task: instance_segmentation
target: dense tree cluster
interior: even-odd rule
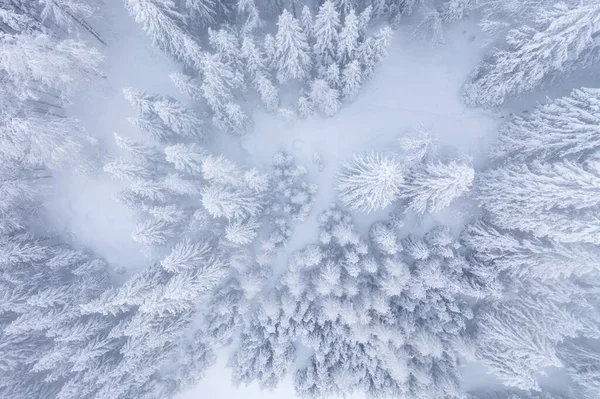
[[[379,222],[372,226],[369,241],[364,241],[356,231],[349,215],[336,206],[319,215],[319,243],[307,246],[291,256],[286,274],[282,276],[275,289],[263,299],[252,323],[242,336],[240,346],[231,360],[235,381],[242,383],[257,381],[264,387],[273,387],[292,369],[298,352],[308,350],[311,354],[307,362],[295,371],[294,384],[298,393],[304,396],[321,397],[357,391],[376,397],[400,396],[414,398],[461,397],[457,367],[469,341],[465,326],[472,314],[464,297],[479,297],[483,291],[482,281],[460,253],[459,246],[446,228],[436,226],[423,237],[409,236],[401,240],[389,223]]]
[[[352,161],[343,164],[338,175],[337,187],[341,201],[348,208],[365,212],[371,212],[385,208],[399,201],[403,204],[404,211],[422,215],[436,212],[450,205],[453,201],[467,193],[473,184],[475,173],[467,158],[461,155],[446,156],[442,154],[432,135],[421,127],[400,137],[400,153],[369,153],[362,155],[356,155]]]
[[[485,365],[507,385],[527,390],[540,388],[536,376],[552,367],[565,368],[577,384],[577,397],[590,398],[598,396],[598,370],[585,368],[586,357],[595,358],[597,349],[586,341],[599,338],[600,304],[597,299],[599,269],[595,222],[598,206],[595,193],[598,180],[596,130],[594,119],[598,117],[597,90],[584,88],[536,108],[530,115],[514,117],[501,131],[492,153],[494,162],[492,167],[481,174],[478,186],[480,200],[485,212],[485,219],[468,227],[463,237],[465,243],[473,249],[473,260],[484,264],[503,281],[508,292],[503,300],[482,307],[477,325],[479,340],[478,353]],[[582,377],[584,370],[590,373]]]
[[[151,0],[127,0],[127,4],[132,14],[157,45],[190,67],[184,72],[173,75],[173,79],[180,90],[198,103],[210,109],[214,125],[224,131],[240,135],[245,132],[250,122],[249,105],[245,100],[252,91],[269,112],[280,109],[279,84],[288,91],[295,90],[288,82],[294,82],[302,87],[297,93],[296,114],[305,118],[317,109],[326,115],[332,115],[338,111],[342,101],[354,97],[363,83],[372,73],[375,67],[386,56],[391,34],[389,28],[383,28],[377,33],[371,35],[368,25],[372,17],[372,6],[359,13],[349,4],[338,4],[331,0],[323,2],[315,13],[306,5],[300,10],[292,12],[285,8],[279,11],[276,35],[262,33],[259,7],[252,1],[239,1],[236,10],[230,12],[245,20],[241,29],[209,23],[206,32],[197,32],[190,25],[198,18],[206,23],[219,13],[217,3],[201,1],[187,2],[188,8],[178,9],[174,3]],[[200,47],[201,40],[207,40],[208,48]]]

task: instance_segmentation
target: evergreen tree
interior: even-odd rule
[[[585,342],[570,342],[562,347],[559,352],[559,356],[565,365],[570,377],[574,380],[576,384],[575,392],[580,398],[590,399],[596,397],[600,392],[600,353],[592,344]]]
[[[486,222],[480,221],[467,226],[462,236],[464,243],[475,250],[474,256],[481,262],[487,265],[491,272],[498,274],[507,274],[512,279],[534,279],[539,281],[566,278],[573,276],[581,277],[587,275],[593,275],[598,272],[597,254],[598,250],[593,246],[576,243],[568,244],[524,234],[520,232],[501,230]]]
[[[347,214],[334,207],[319,216],[319,245],[310,245],[290,257],[288,269],[269,296],[261,303],[252,322],[242,335],[242,342],[230,362],[236,383],[247,383],[257,380],[262,387],[274,387],[294,365],[297,341],[311,349],[310,358],[295,372],[294,385],[299,394],[319,397],[359,391],[374,396],[399,396],[411,398],[434,397],[461,398],[456,369],[459,353],[456,347],[461,340],[467,340],[465,323],[470,317],[467,305],[455,296],[459,293],[476,293],[477,281],[469,277],[468,265],[455,250],[456,244],[446,228],[437,228],[426,234],[423,245],[429,248],[429,257],[408,265],[399,254],[403,246],[387,223],[378,223],[373,226],[371,235],[374,252],[358,235]]]
[[[311,62],[307,40],[306,33],[302,31],[299,22],[285,9],[279,17],[277,34],[275,38],[275,52],[273,56],[273,62],[277,70],[277,77],[280,83],[285,83],[291,79],[302,80],[308,77],[311,66]]]
[[[548,10],[540,10],[540,15],[535,25],[511,30],[507,37],[508,48],[504,50],[497,50],[474,71],[471,80],[464,85],[463,94],[465,102],[470,105],[490,107],[501,105],[509,97],[530,91],[551,79],[598,59],[592,53],[596,45],[595,36],[600,29],[600,6],[594,2],[571,6],[560,3]]]
[[[462,19],[470,13],[477,6],[477,2],[470,0],[447,0],[442,4],[441,11],[441,17],[444,22],[453,22],[458,21]]]
[[[344,24],[340,32],[337,50],[337,59],[339,63],[343,65],[348,63],[355,58],[358,51],[361,36],[359,19],[356,14],[353,8],[346,16],[344,20]]]
[[[542,161],[534,161],[528,164],[513,163],[487,171],[483,176],[479,188],[482,202],[489,215],[492,222],[502,228],[517,229],[530,232],[539,237],[545,237],[564,242],[584,242],[597,243],[594,232],[600,226],[593,213],[597,205],[596,197],[593,193],[596,189],[599,169],[596,160],[582,165],[565,159],[555,163],[549,163]]]
[[[154,95],[150,95],[142,91],[129,88],[122,90],[125,97],[131,105],[135,108],[139,115],[138,117],[131,120],[136,126],[151,133],[158,141],[167,141],[173,137],[204,138],[204,133],[203,122],[195,114],[195,113],[173,98]]]
[[[219,3],[215,0],[185,0],[185,7],[192,11],[193,16],[200,19],[204,24],[215,24],[219,9],[218,7]]]
[[[600,146],[600,133],[597,128],[600,114],[597,110],[600,105],[600,90],[589,88],[576,89],[568,96],[559,98],[536,108],[529,116],[515,116],[500,131],[497,143],[493,149],[492,154],[495,160],[508,158],[522,161],[533,158],[541,158],[551,161],[567,157],[577,161],[583,160],[593,155]]]
[[[327,116],[332,116],[340,109],[339,92],[337,89],[331,87],[329,83],[324,79],[315,79],[310,86],[309,97],[312,103],[316,107]]]
[[[342,72],[342,94],[345,99],[351,99],[355,97],[360,89],[362,82],[362,74],[360,64],[357,60],[353,60],[346,65]]]
[[[360,62],[363,69],[363,76],[368,77],[373,73],[375,66],[383,60],[387,55],[387,50],[391,37],[391,28],[382,28],[378,33],[366,39],[360,46],[358,50],[358,59]]]
[[[202,49],[193,37],[188,33],[184,16],[176,8],[174,2],[161,0],[126,0],[125,5],[137,22],[142,24],[142,28],[150,37],[155,45],[159,47],[170,55],[182,61],[191,67],[199,69],[204,58]]]
[[[379,153],[371,153],[364,156],[356,156],[352,162],[344,164],[339,174],[337,186],[342,203],[352,209],[370,212],[387,207],[399,198],[404,180],[404,169],[401,163],[395,157]]]
[[[407,211],[413,211],[422,214],[428,212],[434,213],[450,205],[452,201],[464,194],[471,186],[473,182],[475,173],[472,166],[454,161],[443,163],[438,161],[437,163],[428,163],[416,168],[409,176],[402,190],[401,196],[407,199]]]
[[[318,64],[327,65],[336,59],[336,50],[338,46],[338,40],[340,25],[340,21],[339,12],[332,0],[326,0],[320,7],[315,19],[313,29],[313,34],[315,38],[315,42],[313,46],[313,51],[316,57]]]
[[[263,24],[263,22],[260,17],[259,10],[254,0],[237,0],[237,12],[245,18],[242,26],[242,30],[245,34],[253,31]]]
[[[301,14],[300,21],[300,25],[302,29],[305,33],[308,39],[312,38],[313,34],[313,27],[314,23],[312,14],[309,7],[305,5],[302,9]]]

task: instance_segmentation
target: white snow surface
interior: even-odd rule
[[[69,110],[71,116],[79,118],[89,134],[99,140],[99,144],[109,157],[118,154],[113,133],[132,138],[141,138],[140,134],[126,119],[134,115],[122,92],[123,87],[132,87],[179,97],[179,93],[169,78],[169,74],[179,70],[179,66],[153,46],[149,38],[126,12],[121,1],[103,8],[109,14],[93,23],[107,42],[108,46],[98,46],[97,42],[91,41],[105,56],[104,70],[106,78],[97,86],[82,93]],[[82,176],[66,172],[56,174],[53,193],[47,200],[48,218],[54,223],[54,227],[65,232],[74,243],[94,251],[105,258],[111,265],[125,267],[129,272],[143,267],[146,261],[142,253],[142,246],[131,239],[134,224],[133,213],[112,198],[121,188],[121,183],[102,171],[102,165],[98,165],[99,176]]]
[[[335,176],[342,162],[363,151],[397,151],[396,138],[410,128],[422,124],[439,135],[440,141],[471,155],[476,166],[485,165],[487,149],[498,121],[493,115],[463,107],[459,95],[461,84],[481,56],[481,44],[471,38],[475,30],[465,24],[454,28],[447,36],[449,45],[431,46],[411,39],[411,33],[402,29],[395,32],[389,56],[365,85],[355,101],[344,105],[339,113],[330,118],[317,116],[290,124],[277,115],[259,111],[255,112],[253,130],[242,140],[226,137],[216,139],[219,149],[240,163],[267,168],[274,153],[283,147],[309,168],[309,179],[319,185],[316,203],[309,220],[297,226],[286,251],[275,260],[276,273],[285,270],[287,254],[317,240],[316,216],[336,199]],[[100,48],[106,56],[105,80],[92,90],[86,91],[70,110],[71,114],[81,119],[88,132],[99,140],[109,156],[117,154],[112,132],[131,137],[140,137],[126,119],[134,113],[122,97],[122,88],[127,86],[181,98],[167,75],[180,69],[176,64],[151,45],[150,41],[120,4],[104,9],[112,13],[96,23],[100,32],[111,32],[105,38],[109,46]],[[52,195],[46,200],[46,211],[49,219],[77,244],[90,248],[117,266],[124,266],[132,273],[147,262],[140,247],[131,237],[134,223],[132,213],[111,198],[121,185],[101,171],[96,177],[85,177],[67,173],[59,173]],[[225,365],[227,356],[221,355],[218,364],[212,368],[197,386],[180,395],[178,399],[213,398],[293,398],[295,393],[289,378],[274,391],[261,393],[257,385],[236,389],[230,382],[230,374]],[[429,220],[405,226],[408,231],[424,230],[434,221],[445,223],[458,231],[464,222],[463,213],[451,208]],[[391,209],[369,214],[355,213],[355,219],[360,231],[366,232],[373,221],[385,218]],[[311,161],[315,152],[321,156],[325,167],[321,170]],[[477,381],[470,381],[466,384],[470,388],[478,386]]]

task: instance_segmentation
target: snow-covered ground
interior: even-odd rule
[[[105,56],[105,78],[100,85],[82,93],[69,112],[81,120],[88,133],[100,141],[99,145],[110,155],[114,155],[117,149],[112,133],[134,138],[140,135],[126,119],[132,115],[132,110],[122,95],[122,87],[133,87],[175,96],[180,95],[169,79],[169,74],[179,70],[179,66],[153,46],[149,38],[126,12],[122,2],[113,0],[114,5],[103,9],[109,13],[93,23],[109,45],[105,47],[90,39],[90,44],[95,45]],[[108,175],[101,172],[98,176],[80,176],[68,173],[58,174],[54,187],[54,193],[47,201],[48,214],[55,227],[71,236],[75,243],[95,251],[116,266],[123,266],[129,270],[141,268],[145,261],[141,246],[130,238],[134,225],[132,212],[114,201],[112,197],[120,188],[120,184]]]
[[[353,154],[371,150],[394,151],[397,137],[410,128],[422,124],[438,134],[441,141],[472,156],[477,166],[486,163],[485,154],[497,122],[491,115],[464,108],[459,99],[460,86],[480,55],[480,47],[469,28],[458,27],[448,34],[449,45],[430,46],[410,40],[411,34],[401,30],[395,33],[388,59],[382,64],[354,102],[347,105],[333,118],[316,117],[290,124],[275,115],[262,112],[256,112],[253,131],[241,141],[226,139],[233,147],[225,152],[245,157],[244,163],[266,166],[275,152],[283,147],[310,168],[310,179],[320,186],[314,211],[307,222],[297,226],[288,249],[276,259],[276,267],[281,271],[285,266],[287,253],[314,241],[316,237],[316,215],[336,199],[334,183],[337,170],[342,162],[350,159]],[[71,114],[81,119],[91,135],[99,139],[110,156],[116,152],[112,132],[132,137],[136,135],[127,120],[132,111],[123,98],[121,88],[129,86],[179,97],[178,93],[167,76],[179,67],[153,47],[145,34],[120,5],[105,8],[112,13],[97,23],[100,32],[111,32],[110,36],[104,36],[109,46],[101,48],[106,58],[106,79],[97,87],[82,94],[81,100],[70,110]],[[64,173],[58,177],[52,196],[47,199],[48,217],[77,243],[92,249],[111,262],[131,270],[141,267],[145,261],[140,246],[132,240],[133,215],[113,200],[112,196],[119,188],[119,183],[102,173],[95,177],[85,177]],[[225,359],[221,358],[219,364],[210,370],[198,386],[180,395],[179,399],[190,399],[203,397],[232,399],[253,397],[270,398],[293,397],[293,389],[289,380],[274,392],[259,392],[258,386],[236,389],[230,385],[229,373],[225,368]],[[361,230],[366,230],[372,221],[387,216],[386,211],[370,215],[356,214],[356,222]],[[461,216],[452,209],[437,217],[444,222],[457,227],[462,222]],[[321,156],[325,166],[321,171],[311,162],[315,152]]]

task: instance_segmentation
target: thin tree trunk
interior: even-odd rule
[[[86,30],[91,34],[101,43],[106,46],[107,44],[96,30],[84,20],[76,16],[69,11],[65,10],[66,13],[75,21]]]

